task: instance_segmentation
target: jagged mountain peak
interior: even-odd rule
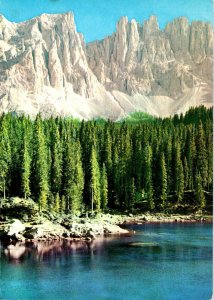
[[[160,30],[158,22],[158,18],[154,15],[151,15],[149,19],[144,21],[143,23],[144,37],[147,36],[149,37],[150,36],[154,34],[157,34]]]
[[[62,14],[49,14],[45,13],[33,19],[39,20],[37,21],[48,24],[53,24],[61,22],[67,22],[67,25],[70,26],[77,28],[76,27],[74,19],[74,14],[70,11]]]
[[[121,18],[116,25],[116,32],[100,41],[91,42],[85,46],[83,34],[77,33],[73,13],[69,12],[64,14],[44,14],[21,23],[11,23],[2,16],[0,18],[0,111],[11,111],[24,112],[31,115],[41,112],[45,117],[52,114],[59,115],[71,115],[82,118],[101,117],[116,119],[136,110],[141,110],[157,116],[164,116],[185,111],[191,106],[195,106],[200,104],[211,105],[212,99],[212,75],[213,29],[209,23],[199,22],[189,23],[185,17],[180,17],[167,24],[163,31],[159,28],[157,16],[152,16],[140,24],[133,18],[130,22],[126,16]]]

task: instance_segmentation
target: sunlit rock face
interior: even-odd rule
[[[18,24],[11,23],[1,17],[0,35],[2,39],[1,51],[2,55],[1,60],[2,65],[4,66],[5,75],[10,75],[12,84],[22,87],[25,83],[27,89],[32,90],[33,87],[37,91],[45,85],[55,88],[61,88],[65,87],[66,83],[71,83],[75,92],[80,95],[87,97],[93,96],[94,86],[97,84],[96,79],[88,66],[82,43],[82,37],[76,31],[73,15],[69,13],[62,15],[48,15],[44,14],[37,18]]]
[[[193,22],[189,24],[187,18],[179,18],[168,24],[163,31],[159,29],[157,18],[153,16],[142,24],[140,24],[133,20],[129,23],[127,17],[123,18],[118,22],[116,33],[108,37],[101,41],[94,42],[87,45],[87,51],[89,64],[99,80],[109,90],[118,90],[129,95],[133,95],[137,93],[155,96],[167,96],[176,99],[182,96],[190,89],[197,86],[206,85],[210,87],[212,79],[212,42],[213,32],[210,24],[201,22]]]
[[[157,116],[165,116],[186,111],[189,107],[203,104],[209,106],[212,101],[212,49],[213,31],[210,24],[202,22],[193,22],[189,24],[186,18],[175,19],[172,23],[167,24],[164,30],[160,30],[157,18],[153,16],[142,24],[137,23],[134,19],[130,23],[127,17],[121,18],[116,27],[116,32],[101,41],[85,44],[83,36],[77,33],[73,13],[50,15],[45,14],[22,23],[11,23],[0,15],[0,113],[4,112],[13,111],[34,116],[40,111],[45,118],[51,115],[71,116],[87,119],[99,117],[110,118],[114,120],[121,118],[131,112],[141,110]]]

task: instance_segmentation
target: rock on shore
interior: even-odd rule
[[[0,225],[0,239],[10,241],[38,240],[44,240],[64,238],[79,239],[85,239],[89,240],[94,239],[98,236],[104,235],[117,234],[125,234],[129,233],[129,231],[107,221],[103,221],[98,218],[96,219],[85,219],[77,218],[73,220],[69,219],[61,220],[61,223],[51,221],[45,218],[40,218],[38,222],[23,222],[23,224],[20,220],[14,219],[10,220],[10,222],[2,222]]]
[[[146,222],[201,222],[212,221],[212,216],[205,216],[201,214],[193,215],[168,215],[159,213],[155,214],[149,214],[149,213],[134,215],[130,213],[124,214],[104,214],[100,213],[89,217],[86,215],[82,216],[68,215],[60,215],[53,214],[47,211],[40,213],[37,204],[31,199],[11,198],[1,202],[0,221],[0,240],[5,240],[10,242],[15,241],[41,240],[64,239],[81,239],[92,240],[99,236],[110,235],[131,234],[128,230],[121,228],[121,226],[129,224],[142,224]]]

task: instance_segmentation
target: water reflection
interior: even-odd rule
[[[100,237],[95,240],[90,241],[82,240],[71,240],[67,239],[31,242],[20,242],[8,245],[0,245],[2,248],[0,251],[6,259],[7,261],[19,263],[29,259],[38,261],[49,260],[53,260],[57,258],[66,258],[73,255],[78,252],[92,257],[96,254],[98,256],[105,253],[109,257],[116,257],[122,255],[136,257],[142,261],[151,261],[160,260],[171,261],[175,260],[184,261],[195,259],[210,259],[212,250],[210,246],[211,240],[211,236],[204,231],[200,232],[203,226],[190,226],[183,228],[183,226],[170,226],[165,225],[161,226],[140,226],[133,229],[138,229],[136,235],[124,235],[122,238],[118,236]],[[197,235],[193,234],[194,230],[197,230]],[[202,243],[201,237],[204,238]]]
[[[104,238],[98,238],[95,240],[90,241],[82,240],[77,241],[64,239],[60,240],[45,241],[27,242],[18,242],[14,244],[2,245],[2,252],[9,262],[21,262],[27,259],[36,259],[37,261],[41,261],[45,259],[49,259],[54,258],[61,256],[69,256],[79,251],[89,254],[95,254],[93,253],[99,254],[103,249],[108,242],[113,239],[117,239],[119,237],[110,238],[112,237],[106,237]]]
[[[162,226],[140,226],[136,228],[136,234],[132,236],[103,238],[98,238],[93,241],[74,241],[70,240],[42,241],[31,243],[19,243],[12,245],[2,245],[1,252],[1,299],[46,299],[77,300],[82,299],[93,300],[116,299],[120,300],[125,299],[133,300],[150,299],[186,299],[190,300],[211,298],[212,256],[212,229],[210,225],[202,224],[183,227],[177,224],[173,226],[167,224]]]
[[[145,241],[133,239],[128,237],[120,239],[115,237],[110,237],[108,238],[97,238],[96,240],[90,241],[78,240],[80,241],[66,240],[42,241],[23,243],[25,242],[19,242],[15,244],[5,245],[1,251],[8,262],[16,263],[20,263],[28,259],[36,261],[53,260],[53,262],[57,258],[67,258],[79,252],[79,253],[88,255],[92,258],[95,254],[97,258],[105,253],[109,257],[116,257],[122,255],[129,255],[129,257],[137,257],[142,261],[154,261],[158,260],[167,261],[174,260],[183,261],[194,260],[197,256],[197,259],[209,259],[212,255],[210,247],[205,245],[198,246],[196,245],[190,245],[183,243],[170,243],[166,241],[158,242],[154,240],[145,242]]]

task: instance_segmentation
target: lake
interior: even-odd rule
[[[11,300],[41,300],[46,299],[65,300],[139,300],[153,300],[157,299],[172,300],[207,300],[211,298],[212,292],[212,224],[150,224],[130,226],[129,228],[136,230],[136,234],[132,236],[98,239],[92,242],[74,242],[68,241],[42,242],[25,246],[21,245],[9,250],[1,248],[1,285],[0,300]],[[14,258],[20,256],[20,259],[11,259],[11,254]]]

